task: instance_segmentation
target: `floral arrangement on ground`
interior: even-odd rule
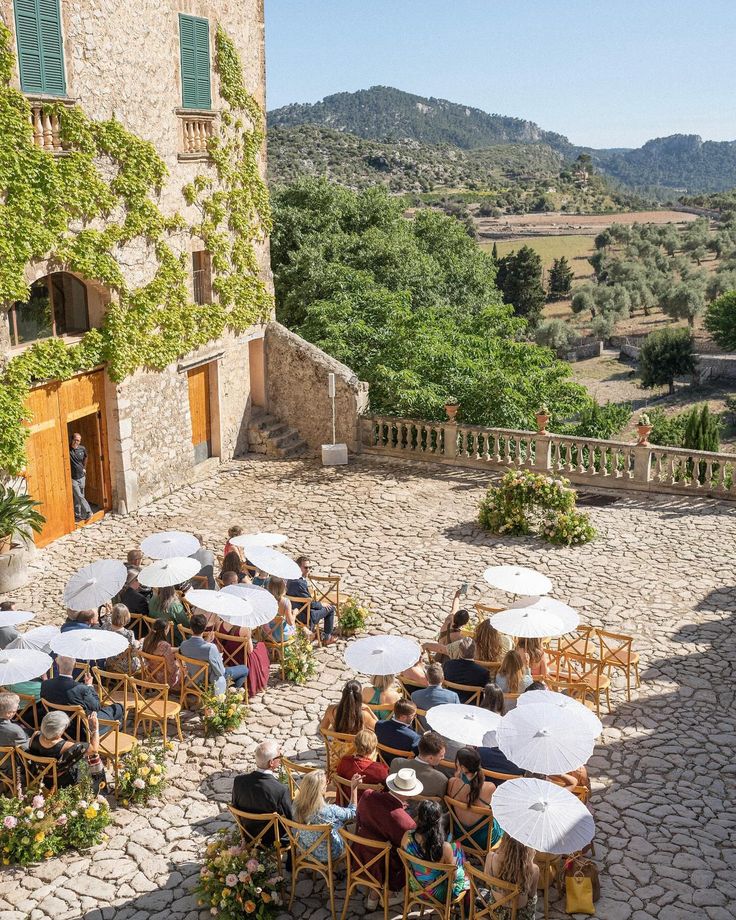
[[[0,797],[0,851],[2,855],[2,865],[27,865],[57,856],[71,849],[83,850],[100,843],[106,838],[104,831],[110,820],[109,805],[104,797],[94,795],[89,778],[85,778],[80,784],[45,795],[29,793],[22,797]]]
[[[240,727],[249,712],[245,699],[245,689],[238,689],[231,686],[226,689],[225,693],[217,694],[212,689],[202,694],[203,714],[202,720],[206,735],[227,733],[235,730]]]
[[[316,675],[318,667],[311,642],[302,630],[298,628],[291,642],[284,648],[284,676],[287,681],[302,685]]]
[[[207,848],[196,889],[201,907],[209,907],[212,915],[227,920],[241,920],[246,915],[263,920],[278,914],[281,903],[279,888],[282,882],[279,863],[274,850],[248,847],[241,843],[238,832],[222,832]]]
[[[512,470],[505,474],[498,485],[491,485],[480,504],[479,519],[481,526],[494,533],[515,536],[536,534],[554,545],[581,545],[590,541],[597,535],[587,515],[576,509],[576,493],[566,478],[556,478],[526,470]]]
[[[145,742],[137,746],[122,758],[115,792],[119,802],[126,807],[132,804],[142,804],[155,797],[160,796],[166,785],[165,749],[163,743]]]
[[[340,630],[343,635],[352,635],[358,631],[364,629],[370,616],[370,610],[362,603],[360,599],[353,597],[348,597],[342,605],[340,610],[339,621]]]

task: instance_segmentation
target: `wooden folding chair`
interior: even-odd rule
[[[251,813],[240,810],[232,805],[228,805],[228,809],[234,817],[243,843],[250,849],[274,847],[280,865],[282,849],[281,839],[280,816],[276,813]]]
[[[444,801],[450,820],[450,834],[455,843],[461,848],[467,860],[477,860],[482,867],[491,848],[491,841],[494,820],[492,810],[488,807],[470,805],[446,795]],[[475,817],[474,822],[469,828],[461,821],[458,815],[458,810],[470,811]],[[481,846],[476,839],[476,835],[481,837],[485,836],[486,844]]]
[[[286,774],[290,795],[293,800],[298,790],[298,779],[311,772],[321,768],[315,765],[300,763],[289,759],[281,755],[281,764]]]
[[[471,864],[466,864],[465,873],[470,883],[469,897],[470,915],[475,920],[516,920],[518,905],[518,900],[521,894],[520,887],[496,878],[489,876]],[[494,899],[493,895],[486,897],[484,893],[492,889],[505,892],[500,898]]]
[[[624,672],[626,679],[627,700],[631,701],[632,670],[634,673],[636,689],[640,687],[639,663],[640,659],[639,653],[633,650],[633,637],[622,634],[614,633],[603,630],[598,630],[600,660],[610,676],[611,670],[619,670]]]
[[[247,646],[250,640],[246,637],[231,636],[227,634],[219,633],[215,631],[213,634],[213,640],[220,650],[223,660],[224,667],[238,666],[247,664]],[[249,700],[247,681],[243,684],[244,694],[244,703],[248,706]],[[237,643],[236,647],[232,647],[233,643]]]
[[[95,667],[92,670],[98,696],[103,707],[119,703],[123,708],[126,720],[127,718],[128,710],[134,708],[134,703],[128,682],[129,675],[105,670]]]
[[[488,670],[491,677],[494,677],[497,672],[501,666],[501,661],[489,661],[475,660],[475,663]]]
[[[344,842],[347,871],[345,899],[341,920],[345,920],[352,895],[356,888],[364,888],[377,894],[383,905],[384,913],[384,920],[388,920],[388,911],[390,894],[389,885],[389,860],[392,844],[362,837],[340,828],[338,832]],[[355,846],[360,846],[364,852],[369,849],[376,852],[369,858],[355,852]],[[382,882],[375,876],[381,877]]]
[[[608,712],[611,713],[610,691],[611,679],[605,672],[606,666],[600,660],[575,654],[567,651],[564,655],[568,669],[566,677],[568,682],[581,688],[585,688],[585,696],[592,695],[595,705],[596,713],[600,718],[600,700],[601,694],[605,694]]]
[[[77,705],[70,706],[59,704],[54,704],[42,699],[40,702],[42,712],[41,717],[41,722],[46,714],[55,711],[61,711],[67,714],[70,720],[69,723],[62,736],[65,740],[77,743],[87,741],[89,738],[86,712],[81,705]]]
[[[534,855],[534,860],[540,869],[538,888],[543,891],[544,913],[545,920],[549,917],[549,910],[550,888],[553,884],[557,889],[558,897],[561,892],[560,871],[561,862],[560,857],[552,854],[548,854],[538,851]]]
[[[58,778],[57,759],[53,757],[45,757],[30,754],[16,747],[17,765],[18,769],[16,776],[20,776],[20,783],[26,793],[34,791],[38,791],[44,794],[51,794],[56,792],[58,787]]]
[[[335,804],[345,806],[350,801],[351,793],[351,781],[335,773],[331,776],[331,781],[335,784],[336,792]],[[380,791],[384,787],[380,784],[359,783],[357,787],[358,793],[358,798],[365,790]]]
[[[340,759],[347,754],[354,752],[354,735],[345,733],[341,733],[326,729],[320,729],[320,733],[324,741],[326,753],[326,774],[329,781],[332,777]]]
[[[136,639],[140,640],[144,640],[147,630],[147,628],[143,622],[145,615],[138,613],[130,613],[130,619],[128,627],[133,633]]]
[[[377,747],[378,755],[382,762],[390,769],[392,760],[396,757],[402,758],[413,759],[415,755],[413,752],[394,748],[378,743]]]
[[[99,754],[103,760],[111,762],[113,770],[116,795],[120,763],[121,758],[137,746],[138,742],[136,736],[121,732],[118,721],[98,718],[98,724],[100,729]],[[103,728],[108,729],[103,734]]]
[[[18,795],[18,775],[16,759],[16,749],[13,745],[6,747],[0,747],[0,796],[14,797]]]
[[[499,781],[503,782],[508,780],[519,779],[522,774],[509,774],[497,771],[489,770],[482,768],[482,772],[484,777],[495,784]]]
[[[412,684],[408,682],[400,676],[397,677],[398,682],[401,687],[406,698],[410,700],[411,699],[411,695],[415,690],[426,689],[426,685],[420,685]]]
[[[165,683],[170,686],[171,681],[167,661],[165,657],[139,651],[137,654],[140,657],[142,665],[141,670],[141,676],[143,680],[151,682]]]
[[[133,735],[137,736],[139,726],[143,725],[144,731],[150,731],[154,724],[159,726],[165,745],[167,738],[168,724],[169,720],[174,720],[176,726],[179,739],[183,740],[180,717],[182,707],[179,702],[171,701],[168,697],[169,689],[167,684],[151,682],[136,678],[129,678],[131,688],[133,692],[135,709]]]
[[[209,578],[205,575],[194,575],[190,580],[193,588],[198,589],[209,589]]]
[[[579,624],[576,629],[553,640],[550,649],[559,652],[563,654],[569,652],[587,657],[592,652],[598,652],[595,647],[597,634],[598,630],[591,626],[586,624]]]
[[[443,920],[449,920],[453,907],[462,905],[466,892],[462,892],[457,898],[453,898],[453,886],[457,870],[457,866],[422,860],[399,848],[398,852],[405,869],[404,905],[403,916],[408,918],[411,907],[418,907],[423,915],[425,910],[436,911]],[[423,884],[416,876],[417,869],[424,874],[433,873],[432,881]],[[445,890],[443,899],[439,898],[431,891],[443,886]]]
[[[465,701],[465,705],[479,705],[483,693],[485,688],[453,683],[445,680],[442,685],[446,689],[455,690],[462,700],[464,694],[468,694],[468,698]]]
[[[328,824],[302,824],[280,817],[280,823],[284,829],[288,839],[291,856],[291,889],[288,910],[292,909],[298,877],[303,872],[311,872],[324,878],[329,894],[331,917],[336,920],[335,899],[335,884],[334,867],[343,857],[333,859],[331,845],[332,826]],[[323,862],[316,857],[315,852],[321,845],[326,847],[327,861]],[[308,844],[301,844],[300,833],[309,834],[313,841]]]
[[[296,623],[297,627],[307,632],[313,633],[319,647],[322,647],[321,630],[321,621],[317,621],[312,627],[311,620],[311,606],[313,602],[311,598],[298,597],[286,595],[286,598],[291,602],[296,618]],[[301,615],[305,615],[305,623],[300,620]]]
[[[32,732],[39,729],[37,701],[35,697],[31,695],[19,693],[20,702],[18,712],[16,716],[17,721]]]
[[[285,681],[285,652],[287,647],[294,643],[295,639],[293,634],[288,637],[284,635],[284,630],[286,623],[284,617],[279,615],[272,621],[271,632],[267,634],[264,633],[262,640],[268,649],[271,659],[275,655],[279,665],[281,674],[281,679]],[[273,639],[273,633],[280,626],[280,639]]]
[[[341,575],[326,575],[320,576],[314,575],[310,575],[308,579],[314,601],[325,606],[332,606],[335,608],[336,620],[339,624],[340,612],[340,587]]]
[[[413,722],[414,730],[421,734],[430,729],[426,720],[427,710],[424,710],[417,708],[414,718],[414,724]]]
[[[369,710],[376,717],[377,721],[385,721],[391,718],[393,713],[393,704],[387,703],[363,703],[363,706]],[[388,716],[384,714],[388,712]]]
[[[488,605],[480,603],[475,603],[473,606],[477,614],[478,622],[485,620],[490,615],[500,612],[506,608],[498,606]]]
[[[143,638],[151,631],[157,619],[161,619],[165,624],[165,639],[172,645],[174,641],[174,622],[164,617],[156,618],[158,617],[144,616],[142,614],[141,619],[142,626],[145,630]]]
[[[182,708],[190,708],[197,709],[201,707],[204,693],[210,689],[209,662],[205,660],[189,658],[176,651],[175,657],[179,665],[180,673],[180,701]],[[190,696],[194,699],[194,706],[190,707],[186,704]]]

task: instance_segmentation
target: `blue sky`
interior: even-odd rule
[[[736,53],[736,1],[727,0],[506,0],[301,0],[266,0],[268,107],[273,108],[292,102],[314,102],[329,94],[384,84],[422,95],[442,97],[493,112],[530,119],[546,129],[566,134],[574,143],[598,147],[637,146],[650,138],[675,133],[694,133],[711,140],[736,140]]]

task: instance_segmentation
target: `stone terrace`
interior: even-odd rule
[[[478,579],[485,565],[515,562],[540,568],[554,580],[556,596],[578,608],[587,622],[636,634],[644,685],[629,704],[619,688],[613,695],[614,712],[604,718],[605,732],[591,762],[602,891],[596,914],[605,920],[732,919],[736,903],[734,712],[736,507],[705,500],[623,497],[611,506],[590,509],[601,537],[585,548],[554,549],[534,539],[500,539],[482,534],[474,523],[477,503],[489,481],[485,474],[393,462],[353,461],[348,468],[325,470],[312,461],[269,462],[249,459],[227,464],[210,480],[179,492],[127,518],[113,517],[61,540],[37,555],[34,583],[14,598],[39,612],[41,621],[60,620],[60,592],[68,575],[84,563],[105,556],[120,557],[151,531],[172,528],[201,531],[219,551],[230,523],[288,533],[290,551],[309,551],[319,571],[341,573],[345,591],[361,593],[375,610],[370,631],[397,630],[427,638],[434,633],[460,581],[473,581],[469,601],[492,598]],[[185,725],[185,743],[176,747],[164,801],[147,809],[117,811],[107,844],[90,853],[55,860],[27,871],[6,871],[0,881],[0,920],[84,918],[88,920],[193,920],[201,915],[191,891],[206,836],[228,823],[224,810],[235,772],[251,768],[254,745],[269,735],[282,739],[285,753],[320,759],[317,721],[348,675],[342,663],[343,643],[320,653],[320,676],[304,689],[275,682],[253,703],[249,721],[236,736],[204,740],[197,718]],[[327,918],[321,883],[301,883],[294,916]],[[553,907],[552,917],[567,916]]]

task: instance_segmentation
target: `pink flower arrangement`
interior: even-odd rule
[[[18,823],[17,818],[11,815],[7,815],[3,820],[3,824],[4,828],[9,829],[14,829]]]

